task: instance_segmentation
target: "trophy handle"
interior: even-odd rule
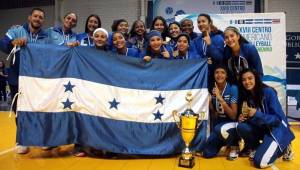
[[[202,118],[203,119],[205,115],[205,113],[203,110],[199,115],[198,121],[196,129],[198,129],[202,123],[203,122]]]
[[[175,119],[176,115],[178,118],[178,111],[177,110],[173,110],[172,113],[173,119],[174,119],[176,124],[179,129],[180,129],[180,123],[176,121],[176,117]]]

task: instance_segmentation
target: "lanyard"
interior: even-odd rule
[[[34,36],[30,31],[30,42],[32,43],[36,43],[36,42],[38,38],[38,34],[36,34],[35,38]]]
[[[215,105],[216,110],[220,113],[223,113],[224,112],[223,107],[221,110],[220,107],[222,107],[219,102],[217,98],[216,99],[216,107]],[[225,91],[227,87],[227,81],[221,95],[223,97]]]
[[[203,40],[205,39],[202,39],[203,43],[202,47],[203,51],[203,53],[206,57],[207,49],[207,45],[205,41]]]

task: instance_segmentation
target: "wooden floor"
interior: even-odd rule
[[[40,148],[32,148],[28,154],[24,155],[17,155],[14,150],[16,129],[14,119],[14,117],[8,118],[9,112],[0,112],[0,170],[58,170],[62,169],[71,170],[77,170],[81,169],[88,170],[169,170],[186,169],[177,167],[178,161],[178,157],[156,158],[121,157],[114,159],[106,159],[99,157],[86,157],[80,158],[72,156],[73,145],[64,146],[48,151],[41,150]],[[213,159],[204,159],[201,157],[196,157],[196,164],[192,169],[203,170],[248,170],[255,169],[250,163],[247,158],[239,158],[234,161],[229,161],[224,157],[221,156]],[[286,162],[278,159],[273,167],[268,168],[266,169],[274,170],[278,169],[283,170],[300,170],[300,155],[299,157],[300,149],[300,125],[295,124],[292,128],[296,136],[296,140],[293,141],[293,150],[295,157],[294,161]]]

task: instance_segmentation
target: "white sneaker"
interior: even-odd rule
[[[238,157],[239,147],[237,146],[231,146],[230,148],[230,152],[227,158],[227,160],[236,160]]]
[[[289,146],[284,150],[282,159],[285,161],[289,161],[293,160],[294,156],[293,152],[292,151],[291,145],[287,145]]]
[[[252,161],[253,161],[256,151],[257,150],[251,150],[249,154],[249,160]]]
[[[25,154],[29,152],[29,147],[25,146],[17,145],[16,148],[16,153],[21,154]]]

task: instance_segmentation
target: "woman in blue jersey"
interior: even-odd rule
[[[257,71],[260,76],[263,76],[263,70],[261,60],[257,50],[255,46],[251,44],[242,36],[237,28],[231,26],[226,28],[224,32],[225,38],[226,47],[225,48],[225,61],[228,65],[230,76],[232,78],[231,82],[236,84],[238,82],[239,72],[244,69],[247,68],[251,68]]]
[[[177,50],[173,51],[173,55],[174,59],[191,59],[200,58],[200,57],[194,49],[195,48],[191,48],[190,42],[190,38],[188,34],[184,33],[182,33],[178,35],[176,45],[176,49]]]
[[[167,41],[168,31],[168,26],[166,21],[165,18],[162,17],[162,16],[158,16],[154,18],[151,25],[150,30],[156,30],[160,32],[163,40],[165,42]]]
[[[99,16],[95,14],[91,14],[86,20],[85,27],[85,32],[82,33],[77,35],[77,39],[80,43],[81,46],[93,46],[93,36],[94,30],[101,27],[101,21]]]
[[[224,40],[222,32],[215,27],[211,18],[208,14],[200,14],[197,19],[198,27],[202,34],[193,41],[195,48],[200,56],[204,57],[209,59],[209,63],[216,64],[222,62],[223,58],[224,46]]]
[[[171,39],[168,43],[172,49],[172,50],[176,49],[177,44],[177,40],[178,36],[181,32],[180,23],[179,23],[175,21],[171,23],[170,22],[168,29],[169,36]]]
[[[118,31],[113,33],[113,46],[116,50],[117,53],[123,55],[139,58],[139,53],[138,49],[134,48],[130,48],[126,47],[126,41],[124,36],[120,31],[119,33]]]
[[[206,158],[211,158],[217,156],[218,153],[222,146],[230,146],[231,150],[227,158],[227,159],[232,160],[236,159],[238,156],[238,136],[236,131],[237,119],[237,113],[238,103],[237,105],[238,97],[238,87],[227,82],[228,75],[227,74],[227,70],[225,66],[216,66],[214,71],[214,75],[215,85],[212,91],[212,96],[209,104],[210,112],[212,119],[213,128],[211,133],[207,141],[203,151],[203,156]]]
[[[77,16],[75,13],[71,12],[68,12],[64,17],[62,21],[62,26],[48,28],[48,35],[50,39],[50,43],[60,45],[64,45],[71,46],[71,47],[79,45],[79,43],[76,39],[76,32],[75,34],[72,30],[77,24]]]
[[[239,98],[241,106],[241,114],[239,115],[238,122],[237,131],[240,137],[244,140],[246,148],[252,150],[251,154],[249,154],[250,160],[252,160],[256,168],[264,168],[273,164],[276,159],[284,154],[285,150],[288,150],[288,146],[295,137],[290,128],[286,117],[279,102],[276,91],[262,82],[258,73],[252,69],[245,69],[240,72],[238,83],[239,83]]]
[[[128,42],[132,45],[133,48],[137,48],[139,51],[140,52],[144,51],[146,43],[146,33],[147,35],[145,23],[141,20],[136,20],[133,24],[130,31],[129,36]]]
[[[163,39],[160,32],[156,30],[153,30],[148,33],[147,38],[148,42],[147,43],[146,49],[142,55],[141,55],[145,61],[149,62],[152,58],[169,59],[173,58],[172,57],[172,52],[171,48],[167,45],[164,45],[163,43]]]

